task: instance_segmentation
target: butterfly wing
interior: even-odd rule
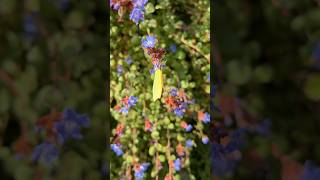
[[[155,76],[153,86],[153,101],[157,101],[156,100],[161,98],[163,85],[163,81],[162,70],[158,69],[157,69],[155,73]]]

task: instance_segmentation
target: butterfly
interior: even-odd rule
[[[155,76],[153,84],[153,101],[157,101],[156,100],[161,98],[163,85],[163,76],[162,71],[161,69],[157,69],[155,72]]]

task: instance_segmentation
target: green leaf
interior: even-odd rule
[[[154,5],[152,3],[148,3],[145,8],[146,12],[146,14],[150,14],[154,12],[155,10]]]

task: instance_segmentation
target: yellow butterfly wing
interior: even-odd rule
[[[153,101],[157,101],[156,100],[161,98],[163,85],[163,79],[162,70],[158,69],[155,72],[155,76],[153,86]]]

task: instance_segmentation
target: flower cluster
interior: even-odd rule
[[[129,16],[130,20],[131,20],[137,24],[139,24],[139,22],[144,20],[144,16],[145,6],[148,1],[149,0],[110,0],[110,7],[118,11],[118,13],[120,16],[120,20],[122,20],[124,13],[126,10],[131,11],[130,15]]]
[[[136,105],[137,101],[138,101],[137,97],[133,96],[129,96],[131,97],[126,97],[121,100],[121,105],[117,105],[113,108],[117,111],[123,114],[128,114],[130,108]]]
[[[81,115],[77,114],[74,110],[68,108],[64,110],[62,119],[55,124],[54,128],[60,144],[64,144],[68,139],[82,139],[83,135],[81,133],[81,129],[83,128],[87,128],[91,125],[90,124],[89,118],[85,115]]]
[[[72,139],[78,139],[76,140],[82,139],[83,135],[81,134],[81,130],[84,126],[86,128],[90,126],[90,122],[89,118],[85,115],[81,115],[76,113],[73,109],[66,108],[63,113],[57,112],[56,110],[52,110],[51,113],[39,119],[37,123],[37,132],[45,132],[46,140],[42,143],[36,146],[33,151],[32,158],[35,161],[39,160],[44,162],[45,164],[49,165],[58,157],[59,153],[59,149],[67,140]]]
[[[181,118],[186,113],[188,105],[191,104],[193,104],[193,101],[187,99],[187,97],[183,90],[178,91],[176,88],[172,88],[174,89],[171,89],[170,94],[165,100],[165,104],[166,104],[168,109],[170,112],[174,112],[174,114]]]
[[[119,145],[115,144],[111,144],[111,149],[115,152],[117,156],[121,156],[123,153],[123,152],[120,147]]]
[[[144,8],[146,4],[149,1],[147,0],[133,0],[133,9],[130,14],[130,19],[136,23],[137,24],[139,24],[139,21],[143,21],[144,19]]]

